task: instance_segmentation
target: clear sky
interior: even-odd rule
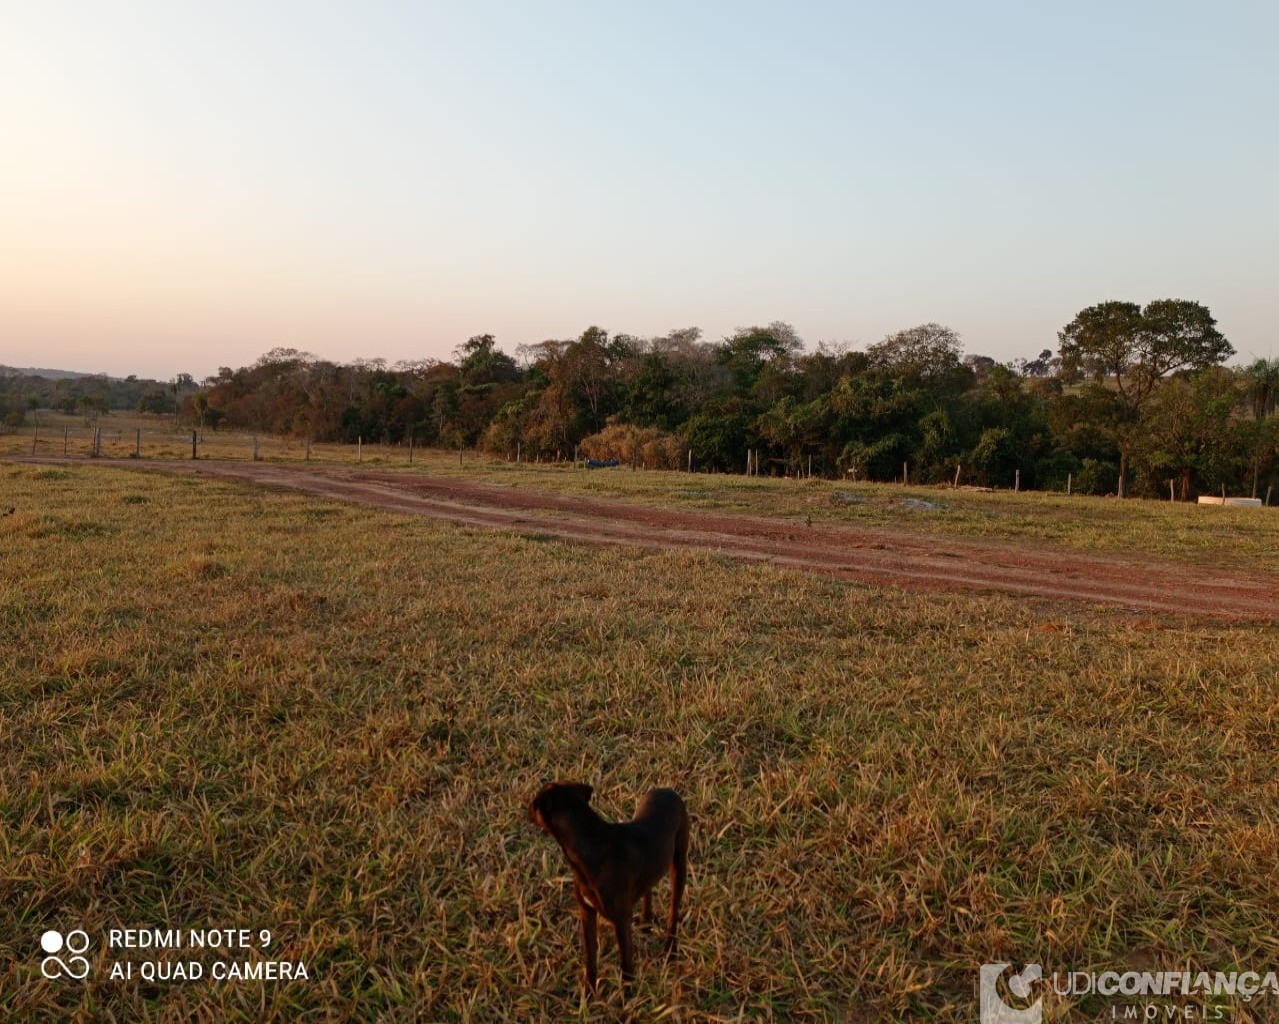
[[[373,3],[0,0],[0,363],[162,376],[242,365],[280,344],[336,359],[445,357],[470,334],[493,332],[503,347],[578,334],[589,324],[645,336],[695,324],[715,339],[741,325],[787,319],[806,340],[868,344],[897,329],[935,319],[960,331],[967,349],[1005,359],[1036,354],[1081,307],[1107,299],[1192,298],[1208,304],[1242,357],[1277,354],[1279,6],[1272,2],[747,3],[649,2]]]

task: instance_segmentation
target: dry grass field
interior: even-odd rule
[[[1196,565],[1279,572],[1279,509],[1200,507],[1177,502],[1107,499],[1057,493],[996,491],[717,474],[616,469],[586,470],[568,463],[546,464],[515,463],[479,453],[416,449],[411,463],[407,445],[356,445],[311,444],[309,463],[322,467],[464,478],[553,493],[612,498],[665,507],[750,514],[785,519],[908,529],[936,535],[1012,540],[1128,555],[1150,555]],[[137,449],[137,431],[141,429],[141,456],[148,459],[190,460],[190,427],[175,428],[167,417],[113,412],[102,419],[102,457],[129,458]],[[63,456],[63,428],[71,434],[65,451],[70,458],[88,458],[92,434],[82,418],[44,412],[34,448],[31,427],[0,435],[0,456]],[[200,459],[252,460],[253,437],[240,431],[205,431],[199,449]],[[258,456],[265,462],[301,464],[308,460],[304,439],[261,436]]]
[[[1276,699],[1279,630],[996,596],[915,593],[743,565],[710,554],[593,549],[527,534],[491,532],[207,480],[104,469],[1,464],[0,553],[0,1015],[16,1020],[831,1021],[975,1021],[978,964],[998,960],[1043,962],[1046,969],[1275,969],[1279,960],[1279,716]],[[946,507],[912,513],[899,500],[916,492],[867,488],[864,504],[832,506],[827,484],[469,463],[462,471],[512,483],[785,516],[911,517],[917,528],[1116,549],[1135,544],[1182,558],[1274,568],[1276,532],[1269,517],[1136,503],[919,490]],[[681,958],[663,965],[658,935],[640,937],[637,992],[622,1000],[612,940],[602,943],[600,999],[584,1000],[571,883],[558,849],[524,820],[524,803],[543,781],[573,777],[593,782],[599,809],[621,818],[650,785],[678,786],[695,819]],[[117,927],[270,929],[274,957],[306,962],[306,982],[119,982],[105,976],[112,959],[101,938]],[[94,937],[89,980],[50,982],[40,976],[39,934],[78,926]],[[1047,998],[1046,1020],[1109,1018],[1111,1002]],[[1224,1020],[1276,1020],[1279,1008],[1259,999],[1223,1006]],[[430,456],[432,471],[457,472],[447,455]]]

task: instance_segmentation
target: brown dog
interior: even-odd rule
[[[545,786],[530,802],[528,818],[553,836],[565,853],[574,877],[574,890],[579,904],[587,989],[594,991],[597,985],[597,914],[601,914],[614,926],[619,948],[624,989],[634,977],[632,916],[635,904],[642,899],[644,924],[651,920],[651,889],[669,871],[672,883],[672,896],[666,934],[666,955],[671,956],[677,949],[676,933],[680,904],[686,880],[689,820],[685,805],[677,793],[669,789],[652,789],[643,799],[632,822],[607,823],[588,805],[593,789],[583,783],[561,782]]]

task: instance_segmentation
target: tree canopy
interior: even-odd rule
[[[895,332],[859,351],[843,345],[805,346],[793,327],[781,321],[744,327],[716,341],[687,326],[649,339],[590,326],[576,337],[549,339],[506,353],[492,334],[475,334],[458,345],[451,361],[424,359],[391,364],[377,358],[337,364],[296,348],[275,348],[246,368],[222,368],[197,390],[190,382],[60,382],[0,375],[0,418],[20,423],[32,405],[153,408],[171,417],[179,403],[188,422],[334,440],[478,446],[505,457],[568,458],[575,449],[650,466],[741,471],[749,448],[763,473],[892,480],[909,464],[911,481],[1063,488],[1069,477],[1075,490],[1167,496],[1170,481],[1179,497],[1226,486],[1246,493],[1279,482],[1279,360],[1259,360],[1239,370],[1221,366],[1234,352],[1207,308],[1193,301],[1159,299],[1146,305],[1112,300],[1083,309],[1061,332],[1059,352],[1031,345],[1031,357],[1003,363],[966,349],[956,330],[931,322]]]

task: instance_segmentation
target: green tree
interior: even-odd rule
[[[171,400],[166,392],[160,389],[152,389],[144,394],[137,403],[137,411],[145,413],[162,414],[170,411]],[[82,397],[80,405],[84,405],[88,399]]]
[[[1243,371],[1246,394],[1251,407],[1252,416],[1256,419],[1262,419],[1274,415],[1279,404],[1279,358],[1258,358]]]
[[[1226,369],[1213,368],[1195,374],[1178,376],[1157,391],[1146,406],[1136,454],[1154,472],[1169,472],[1179,482],[1180,500],[1190,500],[1197,477],[1200,484],[1214,487],[1232,474],[1239,442],[1238,422],[1233,415],[1239,398],[1235,376]]]
[[[715,347],[715,361],[727,369],[731,375],[735,389],[739,395],[746,395],[755,387],[766,367],[789,358],[802,350],[802,342],[791,325],[777,320],[764,327],[756,326],[741,329]]]
[[[1152,301],[1144,309],[1131,302],[1109,301],[1083,309],[1059,334],[1061,367],[1067,375],[1087,373],[1097,380],[1112,382],[1119,397],[1119,420],[1113,428],[1120,455],[1119,496],[1126,494],[1128,460],[1140,437],[1136,427],[1141,411],[1160,381],[1174,372],[1220,364],[1235,353],[1232,347],[1216,328],[1216,322],[1207,308],[1194,301],[1169,299]]]
[[[952,381],[957,375],[966,381],[972,379],[972,371],[964,369],[961,362],[962,344],[958,334],[953,329],[937,323],[927,323],[889,335],[880,342],[868,347],[867,353],[871,367],[883,371],[896,378],[914,381]]]
[[[202,436],[206,418],[209,408],[209,399],[206,391],[202,390],[195,394],[193,398],[194,407],[198,415],[198,428]]]
[[[471,386],[516,381],[520,375],[514,360],[508,355],[497,348],[494,336],[490,334],[472,336],[454,352],[459,358],[458,371],[464,385]]]

